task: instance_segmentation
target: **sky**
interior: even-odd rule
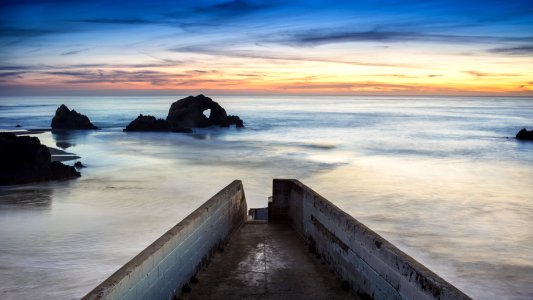
[[[364,95],[486,95],[533,96],[533,1],[491,1],[430,1],[315,1],[244,1],[155,1],[1,0],[0,5],[0,95],[116,95],[233,94]]]

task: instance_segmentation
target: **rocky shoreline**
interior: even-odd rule
[[[42,145],[37,137],[31,137],[26,134],[35,134],[50,131],[50,129],[17,131],[10,133],[0,133],[0,185],[10,185],[80,177],[81,175],[77,170],[85,167],[80,161],[76,162],[75,166],[64,165],[61,161],[71,160],[81,158],[75,154]],[[123,131],[151,131],[180,132],[185,133],[192,132],[192,128],[204,128],[213,126],[226,127],[234,125],[238,128],[244,127],[244,122],[237,116],[227,114],[224,108],[210,98],[203,95],[189,96],[172,103],[166,119],[158,119],[153,116],[141,115],[131,122]],[[57,109],[51,122],[51,132],[59,132],[73,130],[95,130],[100,129],[92,123],[88,117],[74,110],[70,110],[66,105],[62,104]],[[16,128],[23,127],[17,124]]]
[[[65,165],[57,160],[52,162],[50,150],[44,145],[42,145],[37,137],[21,136],[17,136],[11,133],[0,133],[0,185],[8,185],[47,181],[52,180],[67,179],[80,177],[81,175],[74,167]]]

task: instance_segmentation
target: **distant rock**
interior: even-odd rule
[[[51,162],[51,155],[48,148],[40,143],[39,139],[35,137],[23,136],[17,136],[11,133],[0,133],[0,185],[19,184],[34,182],[81,177],[74,167],[65,165],[58,161]]]
[[[531,130],[529,131],[524,128],[523,129],[519,131],[516,135],[516,139],[521,140],[526,140],[533,141],[533,130]]]
[[[18,124],[14,127],[19,128],[22,126],[19,124]]]
[[[143,116],[142,114],[129,124],[123,131],[162,131],[185,132],[192,132],[192,128],[203,128],[213,126],[227,127],[234,125],[237,127],[244,127],[243,121],[237,116],[231,115],[227,115],[226,111],[216,102],[202,94],[197,96],[189,96],[173,103],[170,108],[166,119],[157,119],[153,116]],[[209,111],[208,117],[203,113]]]
[[[88,117],[73,110],[69,110],[63,103],[56,111],[55,115],[52,120],[51,125],[52,129],[69,129],[88,130],[92,130],[99,128],[91,123]]]
[[[236,127],[244,127],[243,122],[238,116],[228,116],[224,108],[210,98],[203,95],[199,95],[197,96],[189,96],[173,103],[170,108],[166,119],[173,130],[179,130],[183,128],[203,128],[213,126],[229,127],[231,125],[236,125]],[[204,115],[204,111],[208,110],[210,110],[209,116]]]
[[[77,169],[86,168],[85,164],[84,166],[80,161],[77,161],[74,165],[75,168]]]
[[[170,131],[170,127],[166,120],[162,119],[157,119],[153,116],[145,116],[141,114],[126,127],[123,131]]]

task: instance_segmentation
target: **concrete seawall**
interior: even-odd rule
[[[140,253],[107,279],[86,295],[83,299],[172,299],[176,294],[180,294],[182,288],[216,249],[223,243],[235,229],[240,227],[246,219],[247,211],[245,195],[241,181],[236,180],[223,189]]]
[[[287,223],[300,235],[304,238],[309,245],[309,249],[326,262],[341,280],[352,289],[363,299],[471,299],[452,285],[400,250],[364,225],[297,180],[289,179],[275,179],[273,183],[273,198],[269,205],[269,222],[276,223]]]

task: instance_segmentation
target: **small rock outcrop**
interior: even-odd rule
[[[123,131],[162,131],[185,132],[191,132],[193,128],[203,128],[213,126],[227,127],[234,125],[237,127],[244,127],[243,121],[237,116],[227,114],[224,108],[210,98],[202,95],[196,96],[189,96],[173,103],[170,108],[166,119],[157,119],[153,116],[143,116],[142,114],[129,124]],[[203,113],[209,111],[208,117]]]
[[[236,125],[236,127],[244,127],[243,122],[238,116],[228,116],[224,108],[210,98],[203,95],[196,96],[189,96],[173,103],[170,108],[166,119],[172,129],[189,128],[201,128],[213,126],[229,127],[231,125]],[[204,115],[204,111],[210,110],[209,116]]]
[[[69,110],[66,105],[62,104],[56,111],[55,115],[52,120],[51,125],[52,129],[69,129],[88,130],[92,130],[99,128],[91,123],[88,117],[73,110]]]
[[[51,155],[49,149],[40,143],[39,139],[35,137],[23,136],[17,136],[11,133],[0,133],[0,185],[20,184],[43,181],[81,177],[80,173],[76,171],[75,167],[65,165],[58,161],[51,162]]]
[[[157,119],[153,116],[145,116],[141,114],[126,127],[123,131],[170,131],[169,124],[163,119]]]
[[[74,165],[75,168],[77,169],[86,168],[85,164],[84,166],[80,161],[77,161]]]
[[[516,135],[516,139],[521,140],[526,140],[533,141],[533,130],[531,130],[529,131],[524,128],[523,129],[519,131]]]

